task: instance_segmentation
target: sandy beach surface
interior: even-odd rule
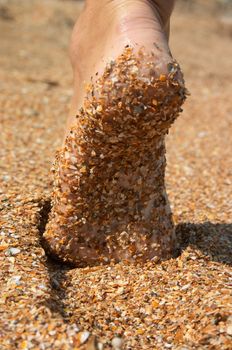
[[[172,128],[167,141],[167,189],[172,206],[179,244],[177,257],[159,264],[149,262],[143,265],[127,265],[122,263],[100,267],[72,268],[55,261],[44,252],[41,240],[50,207],[51,185],[50,169],[55,151],[61,144],[72,91],[72,76],[67,51],[69,38],[74,21],[81,9],[82,3],[78,1],[38,0],[0,1],[0,213],[0,350],[39,349],[77,350],[126,349],[218,349],[223,350],[232,348],[232,174],[231,140],[232,120],[231,24],[226,10],[217,12],[205,2],[201,5],[178,4],[172,20],[171,47],[185,74],[186,84],[191,94],[184,107],[184,112]]]

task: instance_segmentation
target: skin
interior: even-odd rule
[[[70,49],[70,58],[73,69],[74,85],[74,92],[71,105],[70,116],[67,123],[65,137],[69,131],[78,110],[83,104],[83,100],[85,95],[85,84],[89,82],[91,78],[95,76],[96,72],[100,75],[104,70],[106,63],[120,55],[126,45],[128,44],[136,49],[142,46],[149,52],[154,51],[157,69],[160,74],[166,73],[167,64],[171,59],[171,55],[168,44],[170,22],[170,18],[174,5],[175,0],[102,0],[98,1],[94,0],[86,0],[85,6],[74,27],[71,38]]]

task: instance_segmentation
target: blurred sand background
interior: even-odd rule
[[[231,67],[232,47],[232,1],[188,0],[178,2],[172,20],[170,44],[173,54],[183,68],[187,86],[191,94],[184,107],[184,112],[171,130],[168,140],[167,188],[172,206],[180,244],[180,256],[158,266],[150,264],[140,267],[118,266],[80,269],[73,269],[60,265],[45,255],[40,238],[47,218],[51,189],[51,179],[49,173],[55,151],[61,144],[72,91],[72,76],[67,51],[72,27],[83,5],[81,1],[61,0],[0,0],[0,211],[0,349],[116,349],[117,340],[122,349],[231,349],[232,329],[231,265],[232,261],[232,162],[231,153],[232,71]]]

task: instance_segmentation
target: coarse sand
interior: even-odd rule
[[[192,11],[186,11],[184,7],[178,7],[173,17],[171,47],[185,74],[186,84],[191,94],[184,107],[184,111],[171,130],[167,144],[167,169],[166,178],[167,190],[173,212],[179,246],[178,256],[162,263],[130,264],[121,263],[102,266],[75,268],[57,262],[45,253],[41,238],[44,231],[50,209],[52,187],[50,170],[56,149],[61,145],[71,93],[72,76],[67,54],[68,39],[76,15],[82,6],[81,2],[48,0],[18,1],[0,2],[0,116],[1,124],[0,153],[1,157],[0,174],[0,349],[56,349],[60,350],[83,349],[177,349],[181,350],[198,349],[232,349],[232,222],[232,208],[231,195],[232,189],[231,126],[231,85],[232,77],[231,64],[232,50],[230,32],[220,31],[219,14],[193,7]]]

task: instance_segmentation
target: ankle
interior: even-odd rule
[[[109,21],[109,23],[113,23],[115,18],[121,17],[123,24],[119,27],[119,32],[127,31],[127,28],[132,28],[132,32],[140,32],[155,26],[159,30],[165,34],[167,41],[169,38],[170,18],[173,8],[175,0],[168,0],[164,2],[160,0],[103,0],[98,2],[94,0],[87,0],[85,9],[88,14],[87,17],[92,18],[91,23],[95,21],[97,16],[102,21]],[[145,27],[142,26],[145,22]]]
[[[118,8],[120,8],[124,9],[126,7],[128,10],[128,7],[132,9],[134,8],[134,9],[138,6],[144,6],[149,7],[154,11],[157,13],[163,27],[166,27],[169,22],[170,17],[175,3],[175,0],[166,0],[165,2],[162,0],[103,0],[99,1],[93,0],[86,0],[86,4],[85,8],[88,10],[93,11],[101,10],[109,8],[113,9],[112,12]]]

